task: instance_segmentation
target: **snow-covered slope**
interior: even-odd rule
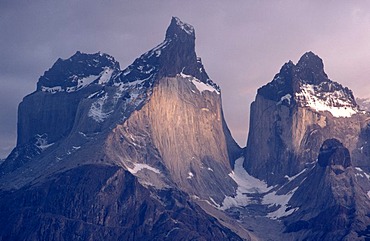
[[[330,90],[330,86],[328,91],[322,88],[322,84],[318,85],[305,84],[301,84],[299,92],[295,93],[295,98],[298,103],[303,107],[308,107],[316,111],[327,111],[331,113],[335,117],[349,117],[355,114],[359,111],[358,107],[347,98],[346,94],[343,89],[337,90]],[[325,81],[324,85],[330,85],[333,83],[326,83]]]
[[[306,52],[300,59],[295,66],[291,61],[285,64],[271,82],[259,89],[258,93],[270,100],[277,101],[281,104],[288,106],[296,105],[302,107],[307,107],[318,112],[329,112],[335,117],[349,117],[359,112],[359,109],[354,97],[352,91],[336,82],[330,80],[324,71],[322,61],[318,56],[311,52]]]

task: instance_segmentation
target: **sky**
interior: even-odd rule
[[[176,16],[194,26],[196,35],[196,50],[202,61],[208,74],[222,89],[223,112],[234,137],[241,146],[245,146],[249,127],[249,106],[255,97],[257,89],[270,81],[284,63],[290,60],[296,63],[305,52],[312,51],[323,59],[326,72],[330,78],[353,90],[356,97],[370,97],[370,1],[312,0],[274,0],[269,1],[235,0],[181,0],[108,0],[104,1],[78,0],[52,1],[44,0],[0,0],[0,158],[4,158],[16,144],[17,106],[25,96],[35,91],[38,78],[59,58],[68,58],[78,50],[85,53],[105,52],[115,57],[120,63],[122,70],[143,53],[162,42],[172,16]]]

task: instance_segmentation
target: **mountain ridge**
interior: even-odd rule
[[[119,65],[112,57],[101,53],[91,54],[77,53],[67,60],[58,60],[40,79],[36,91],[26,97],[20,105],[18,127],[19,138],[17,146],[0,167],[2,196],[22,204],[21,209],[6,200],[0,201],[5,208],[0,222],[4,228],[1,236],[23,238],[14,231],[15,227],[26,230],[21,235],[26,234],[33,239],[75,239],[78,235],[84,239],[106,238],[111,234],[113,239],[128,239],[159,240],[170,239],[174,235],[180,240],[196,239],[205,240],[241,240],[230,228],[223,225],[217,219],[202,211],[195,199],[221,203],[224,195],[232,195],[236,185],[230,177],[232,159],[242,151],[232,138],[223,116],[219,87],[210,79],[195,52],[195,36],[190,27],[176,18],[172,18],[163,43],[142,55],[124,70],[118,69]],[[56,222],[66,227],[52,232],[42,231],[49,229],[48,222]],[[74,195],[70,191],[74,184],[81,190],[86,190],[86,196]],[[92,232],[90,224],[101,226],[101,234]],[[34,218],[19,220],[28,212],[34,213]],[[56,200],[60,201],[55,208],[45,205]],[[131,213],[132,219],[127,219],[128,210],[136,210],[139,214]],[[118,201],[112,199],[106,189],[114,190],[113,195]],[[245,230],[243,239],[250,240],[249,234]],[[120,201],[124,196],[127,201],[128,208]],[[131,235],[124,227],[138,231]],[[55,190],[60,190],[62,195],[53,194]],[[89,199],[96,208],[90,209]],[[191,228],[194,223],[199,223],[196,228]],[[27,221],[33,224],[26,228]],[[77,221],[78,231],[74,228]],[[113,225],[115,231],[109,231]],[[221,184],[218,177],[223,177]],[[94,185],[89,185],[92,178]],[[11,220],[6,219],[11,214]]]
[[[79,52],[64,60],[59,60],[39,78],[36,91],[25,97],[19,107],[17,146],[0,166],[0,203],[4,208],[0,210],[0,239],[58,240],[73,239],[208,240],[344,240],[369,238],[370,179],[369,171],[370,151],[370,114],[359,109],[351,90],[330,79],[325,72],[323,61],[312,52],[305,53],[296,64],[291,61],[283,65],[272,81],[258,89],[255,101],[251,105],[251,120],[247,146],[241,150],[233,138],[223,115],[220,87],[211,80],[195,50],[195,31],[192,26],[173,16],[167,29],[163,42],[135,59],[131,65],[122,69],[112,56],[103,53],[87,54]]]

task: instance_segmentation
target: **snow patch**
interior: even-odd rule
[[[286,175],[285,174],[284,178],[288,179],[289,183],[290,182],[305,172],[307,169],[306,168],[302,170],[302,171],[295,175],[291,177],[290,177]]]
[[[104,105],[108,98],[108,94],[106,92],[105,95],[97,100],[96,102],[92,103],[88,113],[88,116],[92,118],[97,122],[101,123],[102,122],[107,118],[109,117],[109,116],[113,111],[104,112]]]
[[[106,84],[111,78],[112,74],[114,70],[110,68],[106,67],[104,71],[102,72],[100,77],[98,83],[102,85],[102,84]]]
[[[221,94],[218,91],[211,86],[199,81],[199,80],[194,78],[194,79],[190,81],[196,86],[196,88],[201,92],[205,91],[216,92],[217,94]]]
[[[369,192],[368,190],[367,195],[370,199],[370,191]]]
[[[289,94],[285,94],[287,95],[282,96],[280,100],[277,104],[279,104],[283,103],[283,102],[285,99],[288,103],[289,106],[291,104],[291,100],[292,96]]]
[[[213,204],[213,206],[217,207],[215,208],[220,208],[220,205],[211,197],[209,197],[209,198]]]
[[[355,173],[355,177],[356,176],[366,177],[369,181],[370,179],[370,175],[368,174],[360,168],[359,167],[355,167],[355,168],[358,172],[359,173]]]
[[[61,86],[49,87],[42,86],[41,89],[41,91],[50,93],[54,94],[58,92],[62,91],[62,87]]]
[[[132,163],[134,166],[134,168],[131,168],[127,167],[128,171],[133,174],[135,174],[140,171],[144,169],[146,169],[158,174],[161,172],[157,169],[146,164],[138,163]]]
[[[188,80],[192,83],[193,83],[200,93],[204,92],[202,91],[207,91],[214,92],[218,94],[220,94],[221,93],[212,86],[202,82],[198,79],[190,75],[187,75],[182,72],[178,75]]]
[[[51,146],[55,144],[56,143],[51,143],[49,144],[37,146],[42,150],[44,150]]]
[[[176,25],[178,26],[189,35],[190,35],[194,34],[194,30],[193,26],[190,25],[186,23],[183,23],[179,18],[175,17],[174,18],[176,21]]]
[[[313,85],[307,84],[302,84],[300,92],[295,93],[295,97],[297,98],[297,101],[303,104],[303,106],[309,107],[317,111],[328,111],[335,117],[350,117],[358,112],[358,111],[350,102],[343,100],[345,97],[343,91],[339,91],[320,93],[320,99],[317,92],[321,92],[316,88],[318,87]]]
[[[98,78],[99,76],[94,75],[90,75],[90,76],[85,77],[78,80],[77,90],[78,89],[82,88],[90,84]]]
[[[289,206],[288,203],[291,198],[296,190],[298,189],[298,187],[284,195],[280,195],[276,194],[276,191],[269,193],[265,195],[262,201],[262,204],[266,204],[270,207],[276,206],[280,206],[277,210],[272,212],[267,215],[267,217],[273,219],[277,219],[283,217],[288,216],[298,209],[299,208],[290,208],[289,210]]]
[[[234,171],[228,175],[238,184],[235,197],[226,196],[220,208],[221,210],[225,210],[234,207],[243,207],[251,203],[251,199],[246,195],[253,193],[265,193],[269,191],[272,187],[268,188],[266,183],[258,179],[253,177],[247,173],[243,166],[244,158],[243,156],[235,161],[234,167]]]
[[[105,67],[103,71],[98,75],[92,75],[84,77],[81,78],[76,75],[71,76],[69,79],[72,83],[78,83],[74,86],[66,87],[66,89],[64,89],[60,86],[48,87],[43,86],[41,87],[41,91],[46,92],[52,93],[52,94],[65,91],[65,92],[69,93],[77,91],[89,85],[98,79],[98,83],[102,85],[106,84],[111,78],[114,71],[114,70],[108,67]]]
[[[192,172],[188,172],[188,176],[187,179],[190,179],[194,177],[194,174]]]
[[[55,144],[53,143],[48,143],[47,139],[47,135],[45,134],[41,135],[37,134],[36,137],[36,141],[35,145],[42,151],[43,151],[49,147]]]

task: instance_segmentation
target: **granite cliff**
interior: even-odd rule
[[[251,105],[250,128],[245,156],[248,162],[244,162],[246,170],[261,179],[265,180],[271,185],[278,183],[283,183],[287,180],[285,176],[294,176],[316,161],[320,147],[325,139],[335,138],[339,140],[354,154],[361,146],[359,137],[369,121],[370,114],[359,109],[351,90],[329,79],[324,71],[323,61],[311,51],[303,55],[295,66],[291,61],[286,63],[272,81],[258,90],[255,100]],[[354,156],[353,163],[365,166],[363,159]]]
[[[259,183],[260,189],[249,193],[257,197],[256,201],[260,207],[266,204],[267,211],[260,211],[259,216],[265,216],[282,221],[284,225],[280,227],[280,240],[369,240],[369,194],[370,186],[368,141],[370,114],[358,106],[351,90],[329,79],[325,72],[322,60],[311,51],[303,55],[296,65],[290,61],[284,65],[272,81],[258,90],[256,98],[251,106],[250,127],[247,145],[244,152],[244,166],[248,173],[265,182]],[[246,209],[256,209],[250,201],[240,213],[244,214]]]
[[[76,239],[143,240],[205,240],[240,240],[241,238],[219,221],[202,210],[196,202],[221,204],[224,196],[235,194],[236,184],[228,175],[232,170],[231,164],[242,151],[232,138],[224,119],[221,106],[220,88],[208,76],[199,57],[195,54],[195,32],[193,27],[174,17],[166,32],[165,39],[161,44],[137,58],[131,65],[122,70],[113,57],[103,53],[89,54],[77,52],[67,60],[58,59],[55,64],[40,77],[36,91],[24,98],[19,107],[17,146],[0,167],[1,178],[1,239],[54,240]],[[244,239],[250,240],[248,233],[244,231]]]

